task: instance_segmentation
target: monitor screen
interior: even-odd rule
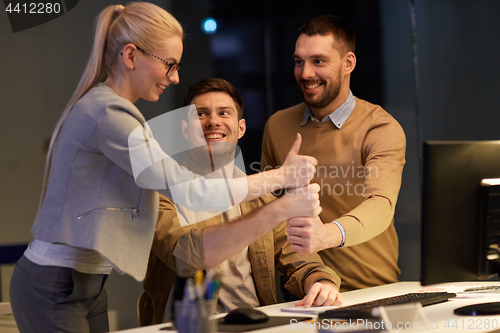
[[[493,273],[498,276],[497,272],[484,272],[484,267],[491,267],[485,262],[486,258],[484,243],[480,230],[488,217],[488,212],[484,209],[485,201],[479,198],[492,189],[486,186],[481,189],[481,183],[483,179],[500,178],[500,141],[430,141],[424,143],[423,176],[421,282],[424,285],[446,282],[480,280],[491,277]],[[490,197],[500,201],[500,195],[492,196]],[[494,191],[498,192],[499,184]]]

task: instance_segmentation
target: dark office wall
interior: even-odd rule
[[[413,58],[409,7],[410,1],[387,0],[382,2],[384,95],[384,107],[400,121],[407,135],[407,163],[404,170],[402,186],[396,211],[396,224],[400,240],[400,266],[402,270],[401,278],[415,280],[419,279],[420,243],[420,184],[421,168],[420,151],[422,140],[500,140],[500,114],[499,110],[500,94],[500,62],[500,22],[497,15],[500,11],[500,2],[493,0],[468,1],[464,0],[415,0],[416,34],[419,87],[417,96],[415,94]],[[421,121],[417,122],[417,110]],[[448,237],[453,237],[453,229]],[[444,243],[447,235],[443,235]]]
[[[381,3],[382,62],[383,82],[383,107],[398,120],[405,132],[407,141],[406,162],[403,172],[403,178],[395,214],[395,224],[399,238],[399,248],[400,254],[398,264],[402,272],[400,280],[419,280],[420,248],[420,163],[418,149],[420,145],[416,125],[416,114],[413,54],[412,30],[409,1],[387,0]]]
[[[457,140],[500,140],[500,122],[500,20],[498,16],[500,12],[500,2],[493,0],[469,1],[463,0],[429,1],[418,2],[417,13],[419,27],[418,39],[420,59],[421,91],[420,97],[422,114],[424,139]]]

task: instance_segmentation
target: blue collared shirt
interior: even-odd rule
[[[305,125],[310,117],[314,121],[326,121],[331,120],[334,125],[339,129],[341,128],[352,112],[356,104],[356,100],[351,91],[348,97],[344,103],[332,113],[320,120],[317,119],[313,116],[309,106],[306,106],[303,119],[301,125]]]
[[[303,119],[301,124],[302,126],[306,124],[310,118],[314,121],[326,121],[330,120],[338,129],[341,129],[343,125],[348,118],[352,112],[356,104],[356,100],[351,91],[349,95],[345,102],[337,109],[333,112],[327,116],[320,120],[316,119],[312,114],[310,107],[307,105],[305,110]],[[345,243],[345,230],[341,224],[336,221],[331,221],[339,227],[342,235],[342,244],[338,247],[343,247]]]

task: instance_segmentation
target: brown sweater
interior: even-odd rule
[[[275,113],[267,122],[263,139],[262,168],[277,167],[282,165],[297,133],[301,133],[303,139],[299,153],[316,157],[318,161],[316,176],[312,181],[321,185],[320,199],[323,210],[319,217],[325,223],[338,221],[346,231],[345,246],[341,248],[331,248],[320,252],[323,262],[337,272],[342,280],[341,291],[345,291],[396,282],[400,271],[397,266],[398,254],[398,240],[394,226],[393,216],[400,186],[405,157],[406,137],[399,123],[379,106],[371,104],[361,99],[356,99],[356,106],[340,130],[331,121],[319,122],[310,119],[303,127],[301,124],[305,109],[305,103]]]

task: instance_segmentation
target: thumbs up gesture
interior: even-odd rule
[[[297,132],[297,137],[290,150],[281,168],[282,170],[284,183],[283,188],[292,188],[301,187],[309,184],[316,171],[317,160],[312,156],[299,155],[299,151],[302,139],[300,134]]]

